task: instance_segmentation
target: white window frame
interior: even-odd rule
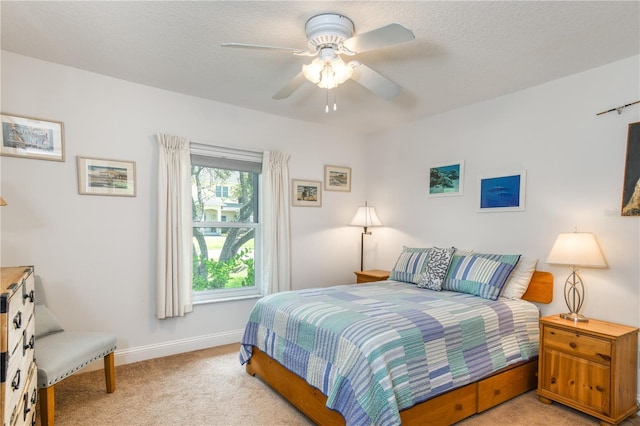
[[[217,289],[193,292],[193,305],[261,297],[264,293],[262,274],[262,263],[263,257],[261,203],[262,174],[258,173],[258,187],[254,195],[258,198],[257,206],[258,210],[255,214],[256,222],[243,223],[237,222],[221,222],[215,221],[193,222],[192,228],[198,227],[213,228],[254,228],[254,268],[255,286],[231,289]],[[261,152],[217,146],[191,142],[191,154],[194,155],[215,158],[222,161],[226,159],[262,164],[263,153]]]

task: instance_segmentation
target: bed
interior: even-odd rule
[[[251,313],[241,345],[240,359],[249,374],[259,377],[317,424],[452,424],[534,388],[537,383],[538,324],[539,310],[532,302],[549,303],[552,298],[553,277],[549,272],[534,271],[522,299],[497,298],[493,300],[458,291],[432,291],[419,288],[414,283],[394,280],[279,293],[262,298]]]

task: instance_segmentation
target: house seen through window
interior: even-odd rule
[[[192,147],[192,173],[193,249],[193,282],[194,302],[259,295],[261,290],[255,278],[261,264],[259,207],[259,188],[261,165],[261,157],[244,159],[241,151],[237,156],[241,160],[230,158],[226,151],[223,158],[216,150],[195,153]]]

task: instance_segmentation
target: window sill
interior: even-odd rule
[[[227,302],[243,300],[252,299],[258,299],[264,297],[260,294],[251,294],[247,295],[236,295],[232,296],[224,297],[213,298],[195,301],[194,300],[193,305],[201,305],[214,303]]]

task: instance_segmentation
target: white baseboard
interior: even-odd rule
[[[240,329],[226,332],[188,338],[142,346],[122,349],[115,351],[115,365],[121,365],[167,356],[229,344],[239,342],[243,336],[244,330]],[[85,372],[103,369],[103,361],[99,360],[89,365],[81,371]]]

